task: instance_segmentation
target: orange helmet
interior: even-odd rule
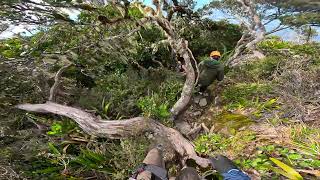
[[[213,51],[210,53],[210,57],[217,56],[221,57],[221,53],[218,51]]]

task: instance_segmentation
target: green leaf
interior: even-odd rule
[[[280,161],[280,160],[274,158],[270,158],[270,160],[276,164],[276,165],[282,169],[283,170],[275,169],[277,168],[272,168],[272,170],[290,179],[295,180],[302,180],[303,178],[296,170]]]
[[[302,155],[298,154],[290,154],[289,153],[288,158],[293,160],[297,160],[302,158]]]
[[[107,113],[109,109],[111,103],[110,102],[106,104],[105,103],[104,109],[104,113]]]
[[[50,142],[48,143],[49,149],[53,154],[57,155],[61,155],[61,154],[57,148],[53,145],[54,144]]]
[[[62,132],[62,125],[58,123],[54,123],[55,124],[52,124],[51,129],[52,130],[46,133],[49,135],[55,135],[63,133]]]

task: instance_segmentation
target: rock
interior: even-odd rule
[[[154,139],[154,138],[153,134],[148,134],[147,139]]]
[[[193,116],[197,116],[201,115],[201,111],[197,111],[193,113]]]
[[[201,96],[197,95],[199,96],[195,96],[193,100],[195,101],[193,102],[198,104],[201,98]]]
[[[207,105],[207,101],[206,98],[202,98],[201,100],[200,98],[199,105],[199,106],[203,107]]]
[[[150,140],[154,139],[154,135],[151,133],[147,133],[149,132],[145,133],[145,137],[148,139],[152,139]]]

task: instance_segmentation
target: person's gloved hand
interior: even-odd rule
[[[219,156],[209,158],[210,161],[213,168],[214,169],[216,169],[220,174],[227,173],[229,170],[234,169],[238,169],[232,161],[226,157],[221,155],[217,155]]]

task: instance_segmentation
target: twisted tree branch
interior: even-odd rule
[[[168,20],[164,18],[155,17],[151,17],[153,21],[165,31],[167,39],[170,45],[175,52],[177,54],[184,59],[185,63],[186,71],[186,78],[182,91],[181,96],[171,109],[172,118],[175,120],[177,117],[185,111],[191,99],[194,87],[196,83],[196,76],[195,69],[198,70],[197,63],[194,63],[195,68],[193,67],[192,62],[196,62],[191,51],[188,47],[188,41],[182,38],[178,38],[175,33],[173,28]]]
[[[191,159],[195,160],[197,164],[203,167],[207,167],[209,165],[209,161],[207,159],[199,157],[196,153],[192,144],[186,139],[176,130],[165,126],[152,119],[147,118],[143,117],[138,117],[129,119],[121,120],[102,120],[80,109],[59,104],[51,102],[48,102],[44,104],[23,104],[15,106],[20,109],[32,112],[45,113],[51,113],[60,115],[68,117],[74,120],[80,127],[83,130],[87,133],[99,137],[103,137],[113,139],[118,139],[130,137],[145,133],[146,132],[152,132],[168,140],[170,144],[179,155],[184,158]]]

